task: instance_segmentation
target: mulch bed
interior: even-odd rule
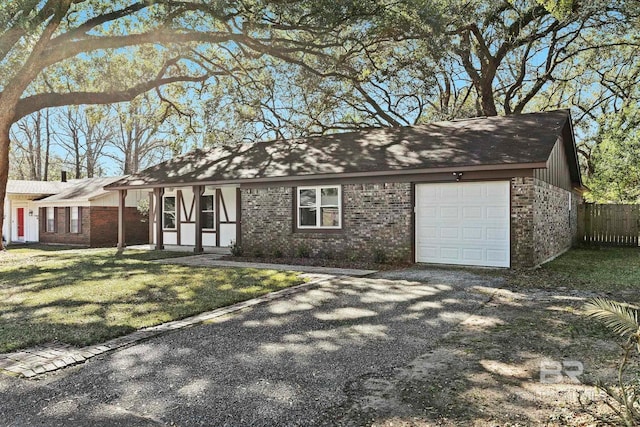
[[[279,258],[273,257],[229,256],[224,256],[222,260],[242,262],[266,263],[281,264],[298,265],[320,267],[342,268],[355,269],[378,270],[393,270],[408,267],[412,263],[377,263],[365,261],[352,261],[344,259],[303,258],[291,258],[283,257]]]

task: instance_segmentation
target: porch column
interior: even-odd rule
[[[155,206],[154,210],[155,214],[156,229],[155,248],[156,250],[160,250],[164,249],[163,240],[163,227],[162,218],[163,214],[162,209],[162,199],[164,192],[164,188],[154,188],[155,198]]]
[[[150,245],[153,244],[154,238],[154,217],[155,219],[154,192],[152,191],[147,195],[149,196],[148,207],[148,214],[147,212],[148,217],[147,219],[149,224],[148,229],[148,242]]]
[[[201,199],[203,192],[203,186],[197,185],[193,187],[194,200],[195,230],[195,244],[194,253],[203,253],[202,240],[201,201]]]
[[[126,245],[125,236],[125,206],[127,191],[125,190],[119,190],[118,193],[119,197],[118,210],[118,242],[117,247],[119,251],[123,251]]]

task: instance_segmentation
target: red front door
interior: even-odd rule
[[[17,233],[18,239],[23,239],[24,237],[24,208],[17,208]]]

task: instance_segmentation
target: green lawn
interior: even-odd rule
[[[552,261],[543,265],[539,270],[513,272],[509,280],[514,284],[530,287],[545,288],[552,288],[562,286],[567,288],[609,292],[636,290],[640,290],[640,248],[577,248],[569,251]]]
[[[120,255],[113,249],[55,250],[44,247],[11,249],[0,253],[0,353],[54,341],[80,346],[101,342],[142,328],[193,315],[297,284],[303,281],[294,273],[266,270],[223,268],[199,268],[157,264],[149,261],[156,259],[186,255],[182,253],[129,250]]]

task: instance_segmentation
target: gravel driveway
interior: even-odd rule
[[[277,300],[216,322],[167,334],[34,381],[0,376],[0,424],[20,426],[26,425],[105,426],[178,425],[271,426],[365,424],[364,420],[341,418],[340,406],[356,392],[351,385],[404,366],[416,358],[435,349],[441,336],[469,316],[490,298],[487,293],[472,291],[472,285],[489,286],[487,280],[464,272],[421,272],[410,271],[380,274],[374,278],[340,278],[282,300]],[[427,282],[406,281],[401,278],[421,279]]]

